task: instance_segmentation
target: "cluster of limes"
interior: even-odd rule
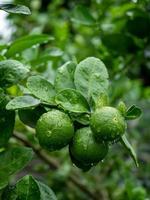
[[[69,144],[69,151],[72,162],[78,167],[86,171],[90,169],[91,167],[104,159],[108,152],[108,144],[119,139],[121,135],[125,132],[126,126],[125,120],[120,111],[115,108],[106,106],[97,109],[92,113],[91,113],[89,126],[83,127],[75,131],[74,125],[69,115],[62,111],[54,109],[45,113],[41,116],[37,122],[36,129],[37,137],[41,146],[49,151],[53,151],[58,150],[64,147]]]

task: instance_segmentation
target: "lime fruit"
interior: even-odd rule
[[[39,119],[37,123],[36,128],[37,137],[41,146],[46,149],[50,151],[53,151],[58,150],[66,146],[71,140],[73,136],[74,132],[74,128],[72,123],[68,115],[58,110],[53,110],[43,114]]]
[[[69,148],[69,153],[72,163],[77,167],[81,169],[85,172],[86,172],[90,170],[92,166],[90,162],[90,164],[88,163],[86,163],[79,161],[75,158],[74,157],[71,152],[70,147]]]
[[[126,128],[126,124],[124,119],[120,112],[115,108],[105,106],[107,107],[102,107],[102,108],[97,110],[91,115],[90,124],[92,130],[97,141],[101,141],[103,140],[108,141],[112,141],[117,140],[120,136],[124,134]]]
[[[99,143],[96,142],[90,127],[83,127],[85,128],[78,129],[73,138],[73,140],[71,144],[70,145],[70,151],[72,156],[75,160],[80,162],[80,164],[84,163],[84,165],[90,164],[93,165],[94,163],[98,163],[99,161],[103,160],[106,155],[108,151],[108,147],[106,143],[103,142]]]

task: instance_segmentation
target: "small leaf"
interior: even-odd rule
[[[78,7],[77,5],[73,11],[72,15],[71,20],[76,23],[90,26],[93,25],[95,25],[96,22],[94,18],[90,12],[85,6],[79,5]]]
[[[31,176],[29,175],[27,175],[18,181],[14,188],[10,188],[10,187],[6,189],[5,190],[2,196],[2,200],[15,200],[15,199],[22,200],[57,200],[57,199],[53,191],[46,185],[37,180]],[[11,192],[11,196],[10,194]],[[14,199],[13,198],[14,196]]]
[[[89,106],[85,98],[77,91],[73,89],[66,89],[64,90],[63,90],[57,94],[55,100],[57,104],[61,106],[66,110],[70,111],[71,112],[84,113],[89,112]]]
[[[136,119],[136,118],[140,117],[140,116],[142,113],[141,109],[137,107],[134,105],[133,105],[127,110],[126,114],[125,119],[130,120]]]
[[[40,34],[42,35],[31,35],[25,36],[16,40],[15,41],[11,43],[10,48],[9,46],[7,53],[6,51],[6,56],[11,57],[18,53],[19,54],[23,51],[33,46],[33,45],[37,45],[43,43],[45,43],[49,41],[55,39],[49,36],[44,34]]]
[[[6,184],[9,178],[9,176],[21,170],[27,165],[30,160],[31,162],[32,156],[33,158],[33,153],[32,149],[25,147],[14,147],[7,149],[7,150],[0,153],[0,158],[1,162],[0,169],[0,184],[2,189],[2,185],[5,185],[6,187]],[[4,183],[5,181],[5,184],[1,184]]]
[[[73,88],[73,89],[75,88],[74,81],[74,74],[76,66],[75,63],[72,62],[68,62],[66,63],[62,66],[60,68],[59,67],[56,75],[55,84],[55,88],[57,92],[61,91],[61,90],[69,88]]]
[[[109,83],[108,80],[108,73],[106,68],[104,64],[100,59],[93,57],[89,57],[79,63],[76,68],[75,73],[74,80],[76,88],[89,102],[91,98],[92,97],[96,102],[96,100],[101,94],[102,93],[107,93]]]
[[[0,148],[5,146],[8,142],[9,139],[12,135],[14,129],[15,119],[15,113],[14,111],[0,110]]]
[[[54,86],[48,81],[42,77],[40,76],[32,76],[28,78],[27,83],[27,87],[32,94],[38,98],[53,105],[54,104],[55,104],[54,100],[55,94]]]
[[[9,102],[6,106],[7,111],[8,110],[12,110],[23,109],[34,107],[40,104],[40,101],[39,100],[34,98],[35,97],[29,96],[19,96],[17,97],[16,97]]]
[[[3,60],[5,61],[0,61],[0,87],[9,87],[15,84],[16,84],[23,79],[26,78],[27,75],[29,71],[21,62],[14,60]]]
[[[126,148],[130,155],[133,159],[137,167],[139,166],[136,153],[135,152],[133,148],[127,139],[125,133],[122,137],[121,135],[121,142],[125,148]]]
[[[117,109],[121,112],[122,116],[124,116],[125,118],[126,114],[127,108],[124,102],[122,101],[120,101],[117,106]]]
[[[0,9],[5,11],[9,13],[19,14],[30,15],[31,13],[30,9],[27,7],[23,5],[19,5],[9,4],[0,4]]]

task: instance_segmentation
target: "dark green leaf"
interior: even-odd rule
[[[11,43],[10,48],[9,46],[7,53],[6,51],[6,56],[10,57],[16,55],[14,54],[20,53],[25,50],[33,46],[33,45],[37,45],[43,43],[45,43],[51,40],[53,40],[53,38],[47,35],[42,34],[40,35],[31,35],[25,36],[16,40],[15,41]]]
[[[73,88],[75,88],[74,81],[74,74],[76,66],[75,63],[71,62],[68,62],[66,63],[58,69],[55,81],[55,87],[57,92],[58,90],[58,92],[64,89],[71,88],[75,89]]]
[[[44,112],[45,114],[46,110],[41,106],[37,106],[36,108],[32,109],[19,110],[18,113],[20,120],[25,124],[31,127],[35,128],[37,121]]]
[[[0,169],[0,181],[1,189],[4,182],[5,182],[5,186],[9,178],[9,176],[19,171],[25,167],[32,158],[33,157],[33,153],[32,149],[25,147],[14,147],[7,149],[7,150],[0,153],[0,158],[1,162]]]
[[[21,62],[14,60],[3,60],[5,61],[0,61],[0,87],[9,87],[13,85],[18,83],[20,81],[26,77],[29,71]]]
[[[39,76],[31,76],[33,77],[29,77],[27,81],[27,87],[33,95],[42,100],[51,104],[56,104],[54,103],[55,91],[53,85],[45,79],[43,77]]]
[[[82,113],[89,112],[89,106],[85,98],[77,91],[73,89],[67,89],[63,90],[56,95],[56,99],[55,99],[57,104],[63,107],[64,109],[69,111],[72,112]]]
[[[14,111],[0,110],[0,148],[5,146],[8,142],[8,141],[11,136],[13,132],[15,120],[15,113]]]
[[[83,96],[89,101],[92,96],[95,101],[96,99],[96,98],[100,96],[101,93],[107,93],[108,85],[109,85],[108,78],[108,73],[106,68],[104,64],[100,59],[93,57],[89,57],[79,63],[76,68],[74,77],[75,85],[78,91],[80,91]]]
[[[122,137],[121,135],[121,142],[125,148],[126,148],[130,155],[133,159],[137,167],[139,166],[136,153],[135,152],[133,148],[127,139],[125,133]]]
[[[19,180],[14,188],[7,189],[4,193],[2,197],[2,200],[13,200],[17,199],[18,200],[55,200],[57,199],[54,193],[49,187],[33,178],[32,176],[28,175],[27,175],[20,180]],[[11,192],[11,195],[8,194]],[[16,197],[13,199],[12,198],[12,197]],[[7,190],[7,194],[6,192]],[[5,197],[4,195],[5,193]]]
[[[40,104],[40,101],[39,100],[34,98],[35,97],[29,96],[19,96],[17,97],[16,97],[9,102],[6,106],[7,111],[8,110],[12,110],[23,109],[34,107]]]
[[[19,5],[9,4],[0,4],[0,9],[5,11],[9,13],[19,14],[30,15],[31,13],[30,9],[27,7],[23,5]]]
[[[78,7],[77,5],[73,11],[72,15],[71,20],[76,23],[90,26],[93,25],[95,25],[96,22],[94,18],[88,9],[84,6],[79,5]]]
[[[140,117],[140,116],[142,113],[141,109],[137,107],[134,105],[133,105],[127,110],[125,118],[128,120],[132,120],[137,118]]]

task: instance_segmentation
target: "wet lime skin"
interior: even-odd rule
[[[68,145],[72,138],[74,134],[74,128],[72,123],[68,115],[58,110],[52,110],[42,115],[38,121],[36,127],[36,131],[37,137],[41,146],[46,149],[50,151],[53,151],[58,150]]]
[[[71,144],[70,145],[70,151],[74,159],[83,165],[84,163],[84,166],[88,164],[90,164],[92,165],[99,162],[99,161],[103,160],[106,155],[108,151],[108,147],[106,143],[103,142],[99,143],[96,142],[90,127],[83,127],[85,128],[78,129],[73,138],[73,140]]]
[[[119,139],[120,136],[124,134],[126,127],[126,123],[124,118],[121,114],[120,111],[115,108],[106,106],[97,110],[91,115],[90,124],[92,130],[97,141],[103,141],[101,140],[108,141],[113,141]]]

